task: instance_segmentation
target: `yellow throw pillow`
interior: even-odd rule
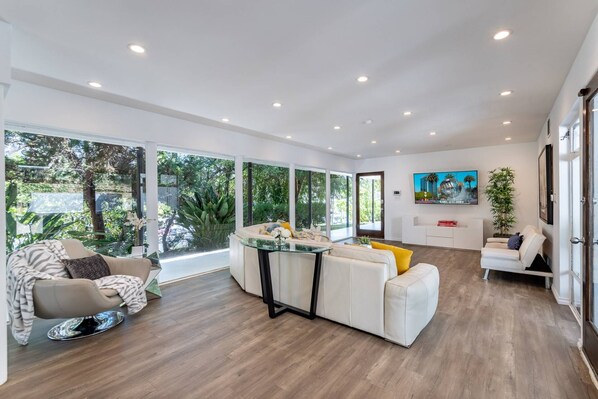
[[[395,246],[390,245],[372,241],[371,245],[373,249],[385,250],[389,250],[393,252],[395,259],[398,275],[402,274],[408,270],[410,266],[411,256],[412,258],[413,251]]]
[[[294,232],[291,227],[290,222],[280,221],[278,221],[278,222],[282,228],[284,228],[290,231],[292,237],[296,237],[295,236]]]

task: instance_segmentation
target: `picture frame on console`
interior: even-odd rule
[[[552,199],[553,189],[552,166],[552,145],[548,144],[543,149],[539,156],[538,161],[539,191],[539,217],[546,223],[552,225],[553,223],[553,204]]]

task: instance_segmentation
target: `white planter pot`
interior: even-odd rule
[[[136,257],[142,257],[144,252],[144,246],[133,246],[131,249],[131,256]]]

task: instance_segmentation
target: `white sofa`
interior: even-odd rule
[[[303,240],[300,242],[330,247],[331,251],[323,256],[316,314],[321,317],[371,333],[408,348],[432,318],[436,310],[438,301],[439,274],[436,266],[420,263],[398,277],[393,252],[347,245]],[[274,299],[283,303],[303,309],[309,309],[314,263],[314,256],[310,254],[286,253],[275,252],[270,254]],[[257,253],[256,249],[243,246],[240,239],[251,237],[270,238],[259,234],[259,226],[249,226],[238,231],[230,236],[230,272],[242,289],[251,294],[262,296]]]
[[[481,268],[485,270],[484,279],[488,280],[490,270],[495,270],[523,274],[542,276],[545,277],[545,285],[548,290],[551,285],[552,273],[547,267],[543,269],[531,268],[534,260],[539,252],[546,237],[540,233],[536,227],[529,225],[522,230],[523,241],[519,250],[512,250],[507,247],[508,238],[488,238],[487,242],[481,252]]]

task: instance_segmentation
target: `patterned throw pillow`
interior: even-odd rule
[[[104,277],[109,276],[111,273],[108,265],[101,255],[97,254],[96,255],[84,258],[70,259],[63,259],[62,261],[70,275],[71,278],[76,279],[84,279],[95,280]]]
[[[509,249],[514,250],[519,250],[522,244],[523,240],[523,236],[518,233],[515,234],[508,239],[507,245]]]

